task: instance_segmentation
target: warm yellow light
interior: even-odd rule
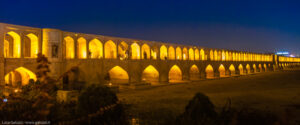
[[[195,49],[195,60],[199,60],[200,56],[199,55],[199,50],[197,49]]]
[[[166,46],[162,45],[160,48],[160,58],[161,60],[165,60],[166,57],[167,59],[168,53]]]
[[[116,47],[115,43],[111,40],[110,40],[106,42],[104,46],[105,58],[108,59],[116,59],[117,56]]]
[[[172,67],[169,72],[169,81],[171,82],[175,81],[179,81],[182,80],[182,73],[180,69],[177,65],[176,65],[172,66]]]
[[[12,71],[5,75],[5,82],[6,84],[10,84],[14,85],[19,82],[21,82],[22,85],[27,85],[30,79],[33,79],[35,81],[37,80],[36,75],[34,73],[27,69],[23,67],[20,67],[18,68],[13,71]]]
[[[77,52],[78,56],[79,59],[83,59],[87,58],[87,53],[86,48],[87,50],[86,45],[86,40],[82,37],[80,37],[77,41],[77,45],[78,51],[77,49],[78,53]]]
[[[225,67],[221,64],[219,68],[220,77],[225,77],[226,76],[225,73],[226,75],[225,71]]]
[[[103,46],[101,42],[101,41],[98,40],[98,39],[94,39],[90,41],[89,44],[89,51],[90,55],[88,55],[92,58],[102,58],[103,56]]]
[[[198,68],[195,64],[191,66],[190,71],[190,79],[193,80],[198,80],[200,77],[200,73]]]
[[[31,49],[30,53],[30,57],[32,58],[36,58],[38,53],[38,48],[39,44],[38,41],[38,37],[35,35],[31,33],[26,36],[30,39],[31,46],[30,44],[30,51]]]
[[[140,47],[137,43],[133,43],[131,46],[131,55],[132,53],[131,58],[132,59],[140,59]]]
[[[205,53],[203,49],[201,49],[200,52],[200,58],[201,60],[205,60]]]
[[[127,83],[129,78],[128,73],[122,68],[118,66],[113,67],[110,71],[109,69],[109,72],[110,78],[112,82],[119,83]]]
[[[147,44],[143,44],[142,47],[142,59],[150,59],[150,48]]]
[[[182,60],[182,52],[180,47],[177,47],[176,50],[176,54],[177,60]]]
[[[229,68],[231,75],[234,75],[235,73],[235,68],[233,64],[231,64]]]
[[[210,65],[208,65],[205,70],[206,74],[206,78],[214,78],[214,71],[212,66]]]
[[[6,48],[10,48],[8,47],[12,46],[12,50],[11,49],[4,49],[4,51],[5,51],[9,50],[12,51],[12,56],[14,58],[20,58],[21,56],[21,40],[20,36],[16,33],[12,31],[8,32],[7,34],[12,37],[12,41],[10,42],[8,43],[10,44],[3,44],[6,45],[10,45],[7,47],[3,47]],[[11,57],[11,56],[7,56],[11,54],[7,54],[6,53],[7,57]],[[10,53],[9,51],[7,52]]]
[[[168,52],[168,56],[170,60],[174,60],[175,58],[175,50],[173,46],[170,46]]]
[[[242,64],[240,64],[238,68],[239,68],[240,74],[244,74],[244,72]]]
[[[155,69],[152,65],[148,65],[150,66],[146,67],[142,74],[142,80],[143,80],[151,82],[159,81],[159,73],[156,69],[156,67]]]
[[[187,48],[183,48],[183,60],[187,60],[188,59],[187,55],[188,57],[188,52]]]
[[[65,54],[66,58],[74,58],[75,56],[74,41],[72,37],[68,36],[64,38],[65,42],[65,46],[66,48],[65,47],[66,55]]]

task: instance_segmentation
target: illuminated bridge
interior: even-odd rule
[[[154,84],[160,82],[168,83],[195,80],[244,75],[261,72],[271,71],[292,67],[299,65],[300,58],[293,58],[283,57],[272,54],[267,54],[209,48],[160,42],[106,36],[62,31],[57,29],[37,28],[0,23],[0,81],[1,85],[15,86],[19,84],[26,85],[29,79],[36,79],[35,73],[37,64],[35,59],[40,52],[47,56],[51,63],[51,71],[50,75],[57,78],[72,67],[77,66],[78,68],[64,76],[61,82],[74,83],[84,82],[89,83],[99,83],[106,78],[110,79],[113,84],[122,84],[127,83],[131,84],[146,83]]]

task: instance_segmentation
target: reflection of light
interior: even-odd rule
[[[112,86],[112,83],[107,84],[110,86]]]
[[[183,54],[183,58],[186,59],[186,54]]]
[[[15,89],[14,92],[16,93],[20,90],[17,89]]]
[[[290,57],[296,57],[294,55],[290,55]]]
[[[9,101],[5,98],[4,100],[3,98],[3,102],[6,102]]]

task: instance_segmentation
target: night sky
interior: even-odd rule
[[[214,48],[224,48],[238,50],[243,50],[257,52],[273,52],[276,50],[286,50],[296,54],[300,54],[300,1],[284,1],[278,2],[274,0],[266,1],[262,2],[253,0],[249,1],[241,0],[233,0],[235,1],[225,0],[221,1],[217,0],[196,1],[178,0],[110,0],[103,1],[75,0],[70,1],[64,0],[0,0],[0,22],[14,24],[43,28],[56,28],[66,31],[86,33],[148,40],[195,45]]]

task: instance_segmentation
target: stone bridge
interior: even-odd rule
[[[168,43],[153,41],[123,38],[70,32],[63,31],[56,29],[38,28],[0,23],[0,81],[1,85],[8,85],[15,86],[19,84],[26,85],[30,79],[36,80],[35,74],[37,65],[35,59],[38,53],[42,53],[47,56],[51,63],[50,67],[51,71],[50,75],[57,78],[73,67],[77,67],[62,78],[61,83],[75,83],[79,82],[92,83],[101,83],[104,79],[109,80],[114,84],[130,84],[149,83],[154,84],[163,82],[168,83],[196,80],[217,78],[251,74],[261,72],[272,71],[300,65],[300,58],[294,58],[279,56],[273,54],[257,53],[242,51],[238,51],[223,49],[208,48],[199,46],[194,46]]]

